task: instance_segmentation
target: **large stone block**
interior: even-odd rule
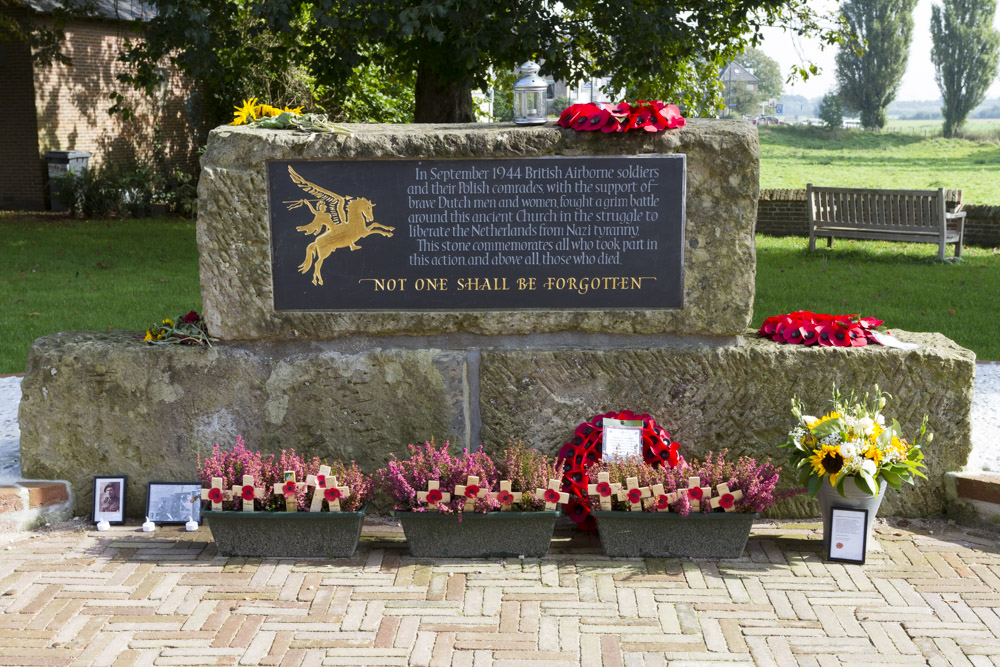
[[[779,464],[785,453],[777,448],[794,423],[790,414],[790,399],[797,394],[818,414],[827,407],[833,381],[843,392],[877,385],[895,397],[886,410],[911,434],[915,434],[925,413],[936,439],[925,449],[928,479],[887,494],[882,513],[917,517],[945,510],[943,475],[963,467],[971,450],[970,413],[974,372],[974,355],[939,334],[895,332],[903,339],[923,345],[912,351],[876,346],[857,349],[808,347],[777,344],[751,336],[741,345],[717,347],[686,346],[634,349],[489,350],[483,354],[480,372],[483,443],[493,449],[512,439],[521,439],[551,454],[570,438],[579,422],[609,410],[630,409],[651,414],[681,443],[684,455],[702,457],[710,451],[729,450],[731,456],[773,457]],[[818,505],[802,496],[780,506],[776,514],[783,516],[818,516]],[[786,487],[796,480],[794,472],[785,475]]]
[[[202,163],[198,227],[203,310],[212,334],[228,340],[344,337],[349,335],[521,334],[573,331],[625,334],[699,334],[732,336],[744,331],[751,318],[755,271],[754,229],[758,192],[758,141],[754,126],[742,122],[695,119],[682,129],[658,134],[638,133],[610,136],[599,133],[575,132],[551,126],[528,128],[505,125],[349,125],[352,136],[323,135],[223,126],[212,131]],[[316,160],[390,158],[492,158],[546,156],[687,154],[687,172],[683,309],[615,310],[458,311],[338,312],[275,311],[273,304],[266,166],[268,160]]]
[[[143,515],[148,480],[178,481],[195,479],[196,455],[210,453],[214,442],[230,445],[241,433],[251,448],[274,453],[290,447],[314,457],[353,459],[369,471],[383,464],[390,451],[401,452],[409,442],[434,436],[468,443],[470,425],[467,407],[467,354],[431,349],[343,349],[330,344],[296,342],[217,345],[211,348],[141,345],[127,332],[65,332],[38,339],[30,351],[19,414],[24,475],[69,480],[76,491],[76,512],[89,516],[92,504],[92,475],[128,474],[127,505],[130,516]]]

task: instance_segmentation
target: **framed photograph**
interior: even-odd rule
[[[200,482],[148,482],[146,513],[149,521],[159,524],[183,524],[190,520],[201,522],[201,496],[202,486]]]
[[[868,511],[864,509],[856,509],[833,507],[831,511],[829,550],[827,558],[831,561],[861,564],[865,562],[867,543],[867,523]]]
[[[126,485],[127,477],[123,476],[95,476],[93,491],[93,524],[102,521],[107,521],[111,524],[123,524],[125,515]]]

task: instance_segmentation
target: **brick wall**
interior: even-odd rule
[[[808,236],[808,214],[806,206],[806,190],[761,190],[758,206],[756,232],[774,236]],[[966,205],[962,208],[967,212],[965,224],[965,244],[989,247],[1000,247],[1000,206],[982,205]]]
[[[33,66],[23,44],[0,44],[0,88],[15,107],[5,106],[5,118],[14,113],[14,119],[0,141],[0,170],[12,171],[19,179],[11,179],[5,171],[0,171],[0,208],[43,208],[46,201],[41,191],[45,172],[44,153],[52,149],[79,150],[93,153],[89,164],[94,167],[108,160],[125,160],[133,156],[142,161],[151,160],[156,122],[160,125],[159,140],[170,164],[190,172],[198,169],[195,137],[186,116],[184,102],[192,86],[176,70],[168,69],[162,93],[154,100],[131,90],[128,97],[136,111],[135,117],[126,121],[119,115],[109,116],[110,93],[120,89],[116,77],[125,68],[116,58],[125,38],[134,37],[129,24],[111,21],[90,20],[73,22],[66,27],[64,51],[72,60],[72,65]]]
[[[0,134],[0,209],[23,209],[36,210],[44,208],[43,189],[43,168],[39,160],[37,140],[37,120],[35,110],[30,51],[25,43],[0,41],[0,89],[4,102],[4,129]]]

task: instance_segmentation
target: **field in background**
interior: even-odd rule
[[[889,119],[884,132],[916,133],[930,136],[941,135],[943,120],[909,120]],[[985,139],[1000,140],[1000,119],[970,119],[964,124],[963,133],[974,139]]]
[[[934,189],[941,187],[963,190],[963,202],[975,204],[1000,204],[1000,143],[924,136],[913,133],[871,133],[860,130],[841,130],[837,136],[822,128],[813,127],[761,126],[759,130],[761,149],[760,188],[804,188],[807,183],[830,186],[881,188]]]
[[[65,330],[144,329],[165,318],[201,309],[195,221],[173,218],[97,221],[79,221],[40,216],[0,215],[0,374],[23,372],[30,343],[39,336]]]

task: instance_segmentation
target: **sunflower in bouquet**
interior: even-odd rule
[[[825,478],[843,497],[845,484],[850,477],[858,488],[871,495],[877,495],[883,482],[898,490],[903,482],[913,484],[916,477],[927,478],[920,469],[925,468],[921,443],[931,443],[934,434],[927,432],[927,415],[923,417],[919,432],[912,442],[906,439],[898,422],[894,418],[888,423],[882,411],[891,395],[880,391],[876,384],[873,391],[857,399],[854,391],[845,400],[834,386],[832,394],[831,409],[820,418],[806,414],[798,397],[792,398],[792,412],[797,421],[782,448],[790,449],[790,461],[799,471],[800,484],[807,487],[810,496],[816,496]]]

